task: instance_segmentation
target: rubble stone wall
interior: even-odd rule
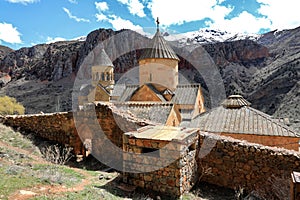
[[[227,136],[233,137],[233,138],[241,140],[246,140],[246,141],[260,144],[273,147],[280,147],[292,150],[298,151],[299,149],[299,143],[300,139],[299,137],[295,137],[275,136],[260,135],[242,134],[234,134],[222,133],[222,135]]]
[[[131,152],[133,154],[126,155],[123,162],[124,168],[127,172],[123,173],[123,181],[129,184],[137,186],[141,188],[148,189],[170,195],[171,196],[179,196],[191,189],[197,181],[198,177],[197,169],[198,169],[196,157],[198,142],[198,135],[196,131],[195,134],[184,140],[186,141],[173,141],[170,143],[166,141],[146,139],[131,138],[125,134],[123,141],[124,141],[123,150],[127,152]],[[157,150],[151,155],[145,155],[145,148],[147,151],[152,150]],[[158,168],[155,170],[151,169]],[[166,163],[171,163],[167,165]]]
[[[91,141],[98,138],[97,134],[102,131],[108,139],[109,139],[117,146],[121,148],[123,144],[122,139],[122,134],[128,131],[132,131],[145,125],[152,124],[146,121],[137,119],[125,113],[118,112],[112,105],[98,103],[95,108],[95,104],[91,104],[75,113],[71,112],[63,112],[47,114],[19,115],[13,115],[2,117],[1,120],[4,124],[12,127],[26,133],[32,133],[37,136],[53,141],[73,147],[75,154],[80,154],[85,155],[85,150],[84,146],[91,148]],[[89,140],[89,144],[83,144]]]
[[[285,181],[289,182],[291,171],[300,171],[300,156],[299,152],[256,144],[250,143],[227,137],[204,133],[200,133],[200,139],[203,149],[199,151],[201,156],[201,151],[205,152],[205,148],[208,148],[209,154],[198,160],[199,169],[199,173],[203,172],[203,169],[207,169],[210,168],[211,172],[210,174],[203,174],[202,181],[204,181],[229,188],[235,189],[240,187],[246,189],[248,192],[261,190],[268,191],[276,191],[275,187],[279,183],[274,183],[274,179],[283,181],[281,182],[282,188],[287,186]],[[211,141],[207,143],[215,144],[210,151],[209,145],[203,145],[204,137],[205,139]]]
[[[160,154],[161,159],[172,159],[172,155],[177,156],[179,152],[181,156],[176,161],[165,167],[151,172],[131,173],[123,173],[123,178],[125,182],[142,188],[149,189],[172,195],[179,196],[190,190],[193,185],[197,183],[198,180],[233,189],[242,188],[247,192],[256,191],[263,192],[271,194],[279,190],[288,191],[290,180],[290,175],[292,171],[300,171],[300,154],[296,151],[273,147],[269,147],[235,139],[230,137],[220,136],[209,133],[200,132],[198,138],[200,143],[192,148],[185,146],[172,147],[167,154]],[[153,140],[139,139],[130,138],[124,139],[123,149],[128,152],[143,153],[143,147],[158,149],[167,144]],[[125,169],[130,170],[133,164],[135,168],[142,169],[150,165],[157,165],[158,162],[151,162],[146,159],[140,159],[131,154],[129,157],[124,158]],[[185,147],[186,151],[182,151]]]

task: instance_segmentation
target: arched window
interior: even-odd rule
[[[105,81],[105,73],[102,73],[101,76],[101,80],[104,81]]]

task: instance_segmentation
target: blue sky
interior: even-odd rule
[[[156,17],[160,17],[160,22],[162,27],[179,33],[198,30],[202,28],[215,29],[231,32],[252,33],[262,33],[270,30],[279,29],[288,29],[300,26],[299,8],[300,6],[299,0],[191,0],[82,0],[0,0],[0,44],[16,49],[35,45],[41,43],[47,43],[60,40],[70,40],[81,36],[85,36],[92,31],[99,28],[110,28],[117,30],[123,28],[127,28],[141,32],[147,32],[147,28],[155,27],[155,21]]]

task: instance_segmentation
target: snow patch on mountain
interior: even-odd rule
[[[248,34],[236,33],[232,33],[225,31],[216,30],[204,29],[200,29],[199,31],[195,31],[177,34],[171,34],[165,33],[164,36],[166,40],[171,41],[177,41],[182,44],[199,44],[214,43],[230,41],[243,40],[247,39],[256,41],[262,36],[259,34]]]

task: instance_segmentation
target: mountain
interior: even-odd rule
[[[166,32],[164,35],[166,39],[166,40],[173,41],[177,41],[182,44],[186,45],[191,44],[202,44],[213,43],[230,41],[245,40],[249,39],[250,40],[257,40],[257,39],[262,36],[258,34],[250,34],[232,33],[225,31],[206,29],[200,29],[202,30],[178,34],[173,34],[171,35]]]
[[[165,38],[171,42],[176,52],[180,52],[183,47],[192,46],[196,52],[201,48],[205,50],[218,68],[223,80],[227,95],[234,94],[241,94],[252,103],[252,106],[277,118],[289,118],[289,123],[297,127],[300,119],[299,106],[300,64],[300,27],[292,30],[272,31],[262,35],[251,35],[231,33],[212,30],[205,30],[172,36],[164,32]],[[1,46],[0,51],[0,71],[8,73],[11,69],[12,81],[0,89],[0,93],[15,97],[24,104],[28,113],[63,111],[71,109],[71,95],[75,76],[84,59],[92,49],[102,41],[109,42],[105,49],[110,58],[113,58],[113,62],[117,79],[134,66],[137,66],[137,61],[142,51],[142,42],[149,42],[149,38],[129,30],[114,31],[110,29],[99,29],[91,32],[85,39],[37,45],[29,48],[23,48],[14,51]],[[201,76],[188,61],[181,57],[179,68],[185,76],[193,81],[202,83],[204,88],[208,90]],[[123,33],[122,37],[117,37],[118,33]],[[123,52],[127,49],[134,49],[129,52]]]
[[[2,59],[8,54],[14,51],[14,50],[8,47],[1,45],[0,46],[0,61]]]

